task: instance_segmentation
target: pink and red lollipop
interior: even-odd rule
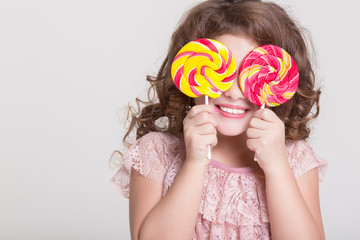
[[[240,71],[239,79],[240,87],[246,97],[252,102],[260,106],[264,106],[265,105],[271,107],[277,106],[291,99],[297,90],[299,79],[299,72],[294,60],[284,49],[274,45],[264,45],[253,49],[244,59],[239,71]]]

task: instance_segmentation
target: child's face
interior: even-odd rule
[[[219,112],[215,114],[218,125],[217,130],[220,134],[228,136],[236,136],[242,134],[248,129],[249,123],[255,113],[260,107],[250,102],[243,94],[239,86],[238,76],[239,72],[237,72],[237,77],[230,89],[217,98],[209,98],[209,104],[219,109]],[[237,71],[244,57],[251,51],[258,46],[255,42],[242,36],[225,34],[215,38],[214,39],[226,45],[232,52],[237,65]],[[205,95],[195,99],[195,104],[205,104]]]

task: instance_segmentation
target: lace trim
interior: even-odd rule
[[[179,140],[171,135],[163,133],[153,132],[145,135],[136,141],[124,155],[118,171],[110,181],[115,184],[122,195],[127,198],[129,197],[129,187],[131,172],[131,167],[145,177],[160,183],[168,183],[170,179],[175,177],[180,167],[173,163],[172,159],[177,158],[182,149],[179,144]]]
[[[210,222],[215,229],[217,225],[240,226],[244,227],[251,226],[266,226],[269,222],[266,205],[265,188],[265,183],[263,179],[258,178],[254,172],[250,171],[239,173],[220,168],[215,164],[210,164],[205,179],[199,213],[202,218],[197,221]],[[133,168],[144,176],[163,184],[163,196],[167,193],[182,165],[185,158],[185,150],[178,138],[169,134],[159,133],[149,133],[135,142],[135,143],[124,156],[122,165],[112,180],[117,186],[123,196],[129,197],[129,187],[131,168]],[[322,177],[328,162],[316,156],[310,146],[303,141],[297,141],[287,145],[287,151],[289,162],[294,174],[297,178],[313,168],[319,167],[319,171]]]
[[[221,224],[225,223],[225,222],[236,226],[251,225],[261,225],[269,222],[266,206],[266,200],[264,188],[264,181],[257,178],[255,174],[251,173],[247,174],[234,174],[212,166],[209,166],[209,170],[205,177],[204,189],[203,190],[199,213],[202,213],[204,219]]]
[[[271,238],[270,224],[268,223],[263,224],[259,225],[244,225],[239,228],[233,225],[227,223],[223,224],[214,223],[206,220],[201,220],[196,223],[195,231],[193,236],[193,240],[200,239],[233,239],[256,240],[270,240]],[[198,219],[202,219],[202,215],[198,215]]]
[[[328,163],[326,160],[316,155],[311,147],[304,141],[296,141],[288,145],[287,151],[287,155],[289,160],[290,167],[291,167],[296,178],[298,178],[309,171],[315,168],[318,168],[319,176],[319,180],[320,182],[324,180],[325,173],[327,169]]]

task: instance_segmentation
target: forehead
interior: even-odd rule
[[[235,59],[237,67],[240,65],[244,57],[251,51],[255,48],[259,46],[252,40],[243,36],[239,35],[224,34],[219,36],[215,38],[214,39],[222,43],[229,48],[233,55]]]

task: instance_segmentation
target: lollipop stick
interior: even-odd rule
[[[265,108],[265,104],[263,104],[260,109],[264,109]],[[254,161],[257,161],[256,154],[254,157]]]
[[[209,144],[208,149],[208,159],[211,160],[211,149]],[[208,105],[209,104],[208,97],[209,96],[205,95],[205,104]]]

